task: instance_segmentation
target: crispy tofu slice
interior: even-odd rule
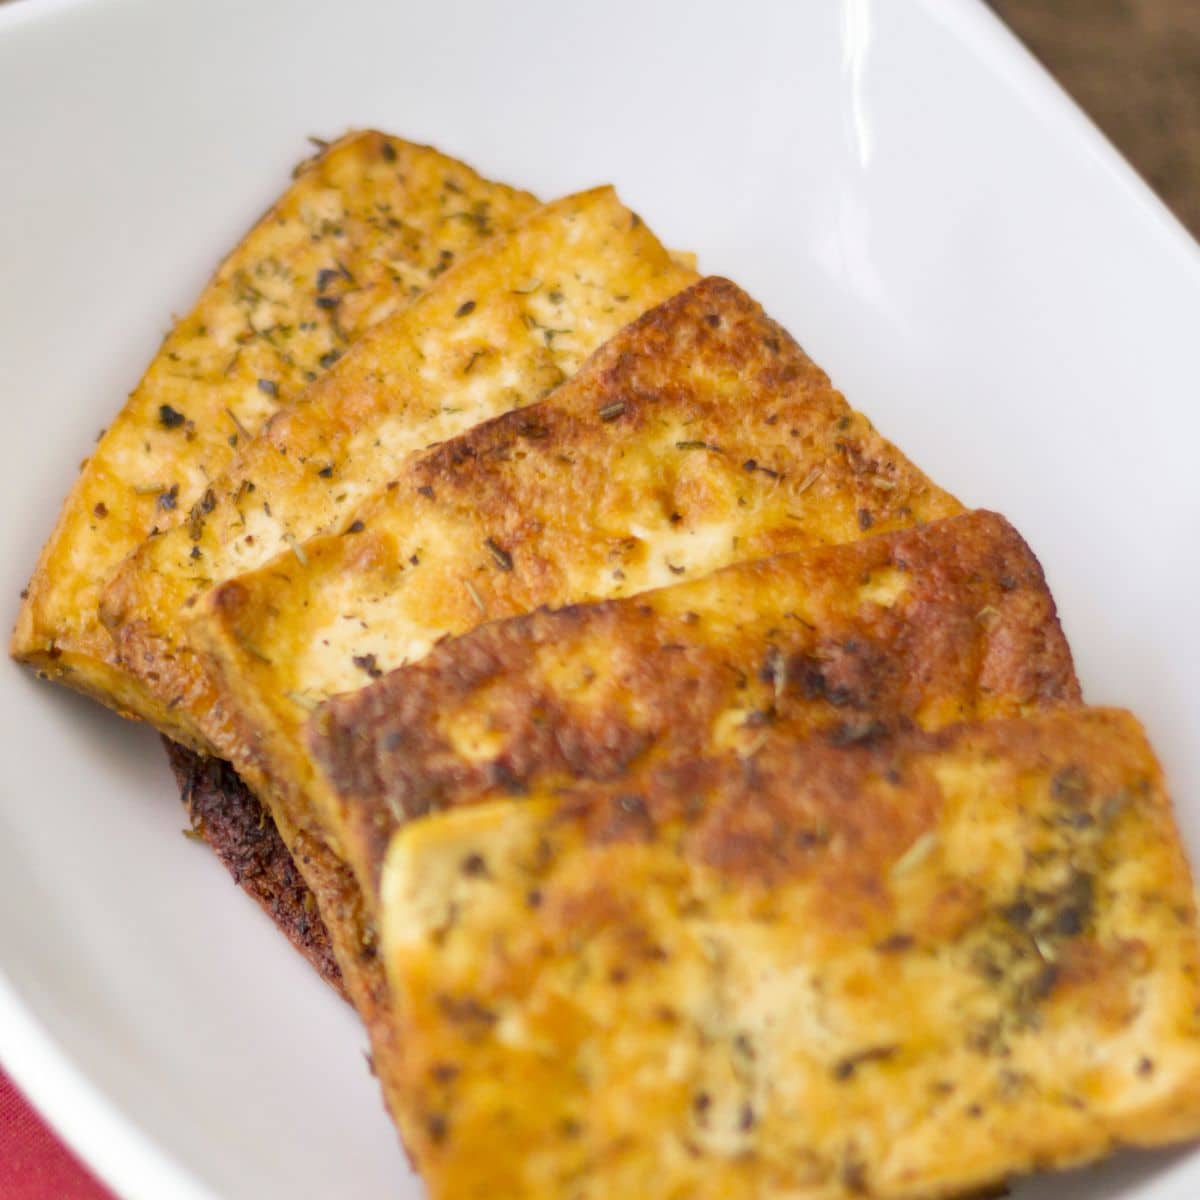
[[[180,636],[192,602],[210,586],[259,566],[284,550],[300,565],[306,538],[340,527],[360,501],[399,471],[406,457],[492,416],[536,401],[575,371],[586,356],[621,326],[695,280],[608,187],[546,204],[480,254],[447,272],[412,304],[379,324],[293,406],[277,414],[258,437],[242,448],[226,474],[206,487],[184,523],[145,544],[123,565],[104,594],[102,613],[124,662],[197,744],[205,745],[202,721],[216,699],[204,672]]]
[[[318,902],[349,994],[368,1027],[384,1093],[395,1110],[394,1052],[385,985],[364,892],[340,854],[337,798],[322,792],[304,743],[303,721],[316,699],[369,681],[370,675],[418,656],[445,634],[468,632],[486,618],[627,591],[790,547],[852,539],[871,527],[884,531],[961,512],[958,502],[936,487],[850,408],[791,338],[734,285],[714,278],[669,300],[612,338],[573,379],[536,406],[505,414],[409,461],[392,483],[353,514],[341,533],[312,539],[264,567],[219,586],[201,601],[188,635],[219,683],[203,731],[267,804]]]
[[[410,461],[396,479],[360,509],[342,533],[317,538],[261,568],[217,587],[201,603],[190,633],[219,681],[220,700],[204,729],[221,754],[300,828],[311,827],[340,853],[342,817],[336,796],[314,769],[303,736],[304,719],[320,699],[368,684],[372,675],[420,658],[443,636],[464,634],[485,620],[573,602],[628,594],[744,560],[807,546],[841,542],[958,513],[962,506],[930,481],[847,404],[825,375],[756,303],[729,281],[709,278],[652,311],[609,341],[573,379],[537,406],[506,414]]]
[[[322,706],[308,721],[308,746],[337,800],[345,851],[371,896],[390,837],[399,822],[493,797],[498,789],[514,794],[622,777],[633,768],[684,761],[730,749],[749,754],[769,729],[801,738],[823,731],[843,741],[874,738],[910,723],[931,729],[959,721],[1022,713],[1081,699],[1070,656],[1038,561],[1016,531],[999,515],[975,511],[918,528],[731,566],[703,578],[630,597],[496,621],[434,647],[423,660]]]
[[[1158,765],[1135,719],[1121,711],[1066,710],[845,747],[771,732],[751,756],[732,751],[646,778],[444,812],[404,826],[391,844],[383,880],[382,945],[403,1053],[397,1064],[403,1136],[434,1200],[722,1196],[902,1200],[962,1195],[1036,1168],[1074,1166],[1122,1145],[1158,1145],[1200,1133],[1200,960],[1191,880]]]
[[[164,730],[181,733],[168,707],[124,670],[96,614],[102,585],[120,561],[153,532],[177,525],[268,418],[295,397],[371,325],[404,304],[456,261],[536,207],[535,197],[490,181],[432,149],[373,132],[351,134],[299,169],[297,180],[223,263],[189,315],[179,321],[84,467],[36,566],[10,645],[13,656],[127,714],[147,718]]]

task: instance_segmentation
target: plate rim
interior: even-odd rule
[[[32,1007],[19,996],[0,963],[0,1060],[7,1075],[22,1095],[88,1170],[120,1198],[172,1196],[173,1200],[220,1200],[219,1196],[194,1176],[184,1163],[149,1136],[129,1114],[99,1086],[42,1025]]]

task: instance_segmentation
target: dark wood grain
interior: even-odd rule
[[[1195,236],[1200,237],[1200,0],[989,0],[994,8],[1145,178]]]

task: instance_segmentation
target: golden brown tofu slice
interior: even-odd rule
[[[787,547],[839,541],[957,513],[962,506],[930,482],[848,405],[784,331],[732,283],[711,279],[666,302],[612,338],[573,379],[536,406],[508,413],[409,461],[393,482],[351,516],[340,534],[313,539],[261,568],[216,588],[197,607],[199,620],[187,632],[219,682],[203,731],[267,804],[320,906],[348,992],[369,1027],[385,1093],[394,1096],[384,982],[364,896],[340,854],[336,801],[319,794],[302,724],[316,698],[370,681],[368,661],[388,669],[426,651],[436,638],[535,607],[630,591]]]
[[[96,615],[102,586],[116,566],[151,533],[178,524],[267,419],[299,394],[371,325],[407,302],[455,262],[537,206],[536,198],[486,179],[435,150],[373,132],[348,135],[298,170],[297,180],[222,264],[189,315],[179,321],[85,466],[36,565],[11,643],[12,655],[128,715],[142,716],[167,731],[181,732],[167,704],[124,669]]]
[[[417,457],[338,534],[318,538],[206,595],[190,632],[219,680],[219,698],[205,730],[220,753],[299,827],[311,826],[340,850],[342,815],[336,798],[314,768],[302,735],[305,718],[320,699],[370,683],[371,674],[421,658],[443,636],[464,634],[484,621],[584,600],[622,595],[784,550],[846,541],[961,512],[960,504],[933,484],[834,390],[827,377],[755,302],[726,280],[707,279],[660,306],[610,340],[572,380],[536,406],[507,414]]]
[[[737,749],[749,753],[769,729],[801,738],[823,731],[845,742],[877,738],[912,723],[926,728],[1074,703],[1080,698],[1068,648],[1038,561],[1016,531],[999,515],[975,511],[918,528],[731,566],[703,578],[629,597],[495,621],[435,646],[423,660],[324,705],[308,720],[308,746],[339,804],[345,852],[371,895],[390,836],[400,822],[493,797],[623,777],[630,770]]]
[[[752,753],[728,752],[630,780],[435,814],[407,825],[393,839],[382,880],[382,946],[403,1053],[396,1062],[402,1134],[434,1200],[726,1196],[823,1200],[915,1200],[971,1194],[1026,1171],[1085,1163],[1120,1145],[1158,1145],[1200,1133],[1200,966],[1193,887],[1159,767],[1135,719],[1120,711],[1071,709],[841,747],[824,737],[801,742],[772,731]]]
[[[260,566],[282,550],[302,567],[305,539],[342,526],[360,501],[398,472],[407,457],[482,421],[541,398],[576,370],[586,356],[621,326],[695,280],[693,273],[677,265],[645,225],[605,187],[542,206],[482,252],[449,270],[413,303],[377,325],[297,403],[276,415],[201,494],[185,522],[146,543],[123,565],[104,594],[102,613],[125,664],[200,746],[205,744],[203,722],[216,698],[203,671],[180,635],[196,598],[215,584]]]

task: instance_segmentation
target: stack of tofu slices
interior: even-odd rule
[[[1136,719],[1085,706],[1038,561],[1002,516],[964,509],[851,408],[794,340],[731,281],[700,277],[606,187],[543,204],[429,149],[369,131],[325,147],[229,258],[171,334],[81,474],[32,578],[12,646],[21,661],[163,731],[197,831],[365,1020],[383,1093],[411,1159],[438,1200],[933,1197],[979,1193],[1030,1169],[1081,1164],[1121,1144],[1162,1144],[1200,1132],[1200,957],[1192,884],[1159,768]]]

